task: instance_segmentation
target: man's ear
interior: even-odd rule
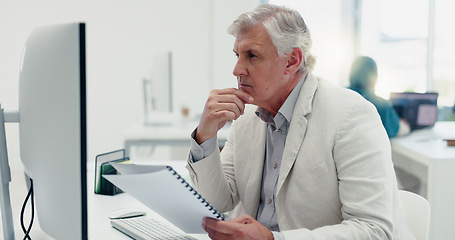
[[[294,48],[290,54],[288,58],[288,60],[286,68],[286,72],[289,73],[296,73],[300,67],[301,64],[303,60],[303,52],[301,48]]]

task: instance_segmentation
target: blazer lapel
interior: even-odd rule
[[[249,154],[244,160],[249,162],[249,166],[245,169],[249,169],[249,178],[246,184],[246,192],[249,193],[245,195],[245,199],[243,203],[245,208],[246,213],[250,214],[254,218],[256,217],[260,199],[261,187],[265,154],[266,125],[266,124],[258,118],[250,121],[248,131],[245,133],[249,140],[247,144],[251,146]]]
[[[284,151],[281,164],[279,177],[277,185],[277,194],[278,194],[284,182],[292,168],[294,164],[303,142],[305,135],[307,127],[307,123],[306,115],[312,111],[312,103],[317,89],[318,83],[318,79],[310,73],[307,77],[303,85],[296,103],[295,108],[293,113]]]

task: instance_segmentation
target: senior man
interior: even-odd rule
[[[230,211],[239,205],[245,214],[225,222],[205,217],[202,225],[212,239],[401,239],[414,239],[405,221],[404,212],[399,200],[396,180],[391,159],[390,143],[375,107],[353,91],[336,86],[312,74],[315,59],[310,52],[312,42],[309,30],[298,12],[288,8],[266,4],[239,16],[228,29],[235,38],[234,52],[238,59],[233,71],[238,83],[238,88],[211,90],[198,126],[192,135],[192,144],[187,167],[198,191],[219,211]],[[216,134],[227,122],[233,120],[231,131],[221,154],[217,146]]]

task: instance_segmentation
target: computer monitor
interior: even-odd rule
[[[432,92],[425,93],[407,92],[394,92],[390,94],[390,99],[395,110],[400,117],[404,119],[410,124],[411,130],[414,130],[423,128],[433,126],[437,120],[437,116],[438,112],[437,103],[438,93]]]
[[[20,121],[19,125],[20,145],[20,154],[26,175],[32,179],[35,198],[35,205],[40,226],[45,233],[56,239],[87,239],[87,195],[86,172],[87,150],[86,105],[86,78],[85,23],[72,23],[38,28],[33,31],[27,39],[23,53],[20,69],[19,90],[19,105]]]

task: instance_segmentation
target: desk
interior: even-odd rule
[[[409,135],[395,138],[391,140],[392,148],[392,156],[395,165],[420,177],[426,187],[427,198],[430,204],[431,210],[430,231],[429,240],[452,239],[455,235],[455,229],[453,226],[453,221],[455,214],[455,147],[449,147],[446,142],[440,137],[443,135],[453,135],[455,138],[455,122],[438,122],[433,129],[429,129],[417,130]]]
[[[94,162],[89,162],[87,166],[87,184],[88,194],[87,198],[88,204],[88,235],[90,240],[101,240],[105,239],[114,240],[131,240],[131,238],[117,230],[110,225],[109,215],[114,211],[121,208],[134,208],[146,212],[148,217],[151,217],[160,221],[171,227],[176,228],[162,217],[129,195],[124,193],[113,196],[97,195],[93,193],[94,181]],[[21,188],[25,189],[17,197],[12,195],[12,205],[14,217],[17,218],[24,197],[26,193],[25,188],[25,181],[21,170],[18,170],[19,175],[14,173],[20,181],[12,185],[13,188]],[[165,164],[170,165],[183,175],[188,172],[184,167],[186,161],[154,161],[143,164],[157,164],[161,165]],[[35,220],[31,235],[33,240],[48,240],[51,238],[39,229],[39,222],[35,215]],[[23,234],[20,228],[19,220],[15,218],[15,235],[16,239],[22,239]],[[202,234],[190,234],[197,239],[209,239],[208,235]],[[30,218],[26,217],[26,221]],[[0,235],[2,233],[0,228]]]
[[[124,239],[127,240],[131,238],[112,227],[111,226],[108,217],[114,211],[121,208],[135,208],[147,212],[148,217],[154,218],[174,228],[176,228],[161,216],[149,209],[144,205],[126,193],[118,194],[114,196],[97,195],[93,193],[93,167],[90,167],[87,175],[88,179],[88,227],[89,239],[110,239],[114,240],[118,239],[120,240]],[[176,171],[184,175],[188,172],[184,167],[186,163],[185,161],[153,161],[153,164],[162,165],[169,165],[176,169]],[[208,235],[200,234],[190,234],[198,239],[209,239]]]
[[[190,136],[192,132],[197,126],[199,122],[191,121],[183,121],[166,124],[155,124],[147,125],[142,121],[133,125],[126,130],[124,136],[124,145],[127,156],[131,156],[132,148],[135,147],[154,147],[160,145],[170,146],[176,148],[183,148],[184,153],[182,153],[173,159],[185,159],[190,146]],[[217,133],[218,141],[218,146],[223,147],[229,132],[230,123],[228,123]]]

